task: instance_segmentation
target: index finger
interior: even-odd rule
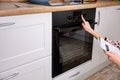
[[[84,23],[86,22],[86,21],[83,16],[82,14],[81,17],[81,18]]]

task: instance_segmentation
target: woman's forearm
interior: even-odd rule
[[[92,31],[86,31],[88,32],[92,35],[97,39],[100,37],[104,39],[105,39],[105,36],[99,33],[94,30],[90,30]]]

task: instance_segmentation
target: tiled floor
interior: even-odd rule
[[[112,64],[106,67],[100,71],[91,76],[87,79],[85,80],[120,80],[120,70],[114,65]]]

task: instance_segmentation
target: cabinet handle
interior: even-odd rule
[[[98,20],[97,25],[101,24],[100,23],[100,22],[101,18],[100,20],[101,16],[100,11],[98,11]]]
[[[120,8],[115,9],[118,10],[120,10]]]
[[[9,22],[5,23],[0,23],[0,27],[10,26],[15,24],[15,22]]]
[[[18,74],[19,76],[19,73],[15,73],[13,74],[12,74],[6,77],[2,78],[0,78],[0,80],[9,80],[17,76]]]
[[[78,72],[74,74],[69,77],[70,78],[74,77],[80,74],[80,72]]]

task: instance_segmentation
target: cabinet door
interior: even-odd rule
[[[120,7],[120,6],[113,6],[109,7],[105,7],[97,9],[101,12],[99,12],[100,18],[100,22],[98,26],[96,27],[96,31],[101,32],[99,33],[103,34],[109,38],[113,40],[120,40],[120,35],[119,37],[120,31],[120,27],[119,29],[120,25],[119,27],[120,23],[119,24],[120,19],[120,9],[119,11]],[[101,60],[99,61],[103,62],[107,60],[107,56],[105,54],[101,54]]]
[[[120,34],[120,33],[119,29],[120,31],[119,25],[120,17],[119,13],[120,15],[120,6],[109,6],[111,7],[107,7],[97,8],[96,15],[96,22],[97,22],[99,23],[95,26],[95,30],[100,33],[104,35],[109,38],[114,40],[115,39],[120,40],[120,36],[117,34]],[[93,62],[93,66],[96,66],[107,61],[108,61],[108,59],[106,55],[105,55],[103,51],[98,44],[99,43],[95,40],[94,39],[93,54],[93,60],[92,58]]]
[[[117,6],[112,6],[108,7],[98,8],[98,9],[100,16],[100,21],[98,26],[96,27],[98,27],[97,31],[98,31],[106,36],[111,39],[115,39],[120,40],[120,36],[118,34],[120,33],[119,28],[120,30],[119,26],[120,28],[119,24],[120,26],[119,20],[120,22],[120,14],[119,16],[120,12],[120,6],[119,5]]]
[[[103,54],[103,52],[99,45],[98,46],[98,41],[94,38],[93,42],[93,46],[92,59],[92,67],[94,68],[98,66],[99,64],[100,66],[101,60],[100,62],[101,54]],[[99,8],[97,8],[96,11],[96,16],[95,21],[98,22],[98,24],[96,24],[94,30],[98,32],[100,32],[102,31],[99,26],[98,26],[100,19],[100,15],[99,11],[100,13]],[[101,31],[100,31],[100,30],[101,30]]]
[[[51,20],[51,13],[42,13],[40,14],[34,14],[24,15],[4,17],[0,17],[0,72],[16,66],[24,64],[28,62],[30,62],[34,60],[38,59],[51,55],[51,25],[52,27]]]
[[[7,71],[0,73],[0,80],[52,80],[51,77],[51,57],[48,57],[41,59],[24,65],[23,65]]]

